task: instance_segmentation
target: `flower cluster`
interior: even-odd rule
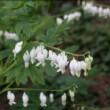
[[[64,19],[65,20],[68,22],[72,21],[73,20],[79,20],[80,16],[81,18],[81,13],[79,12],[75,12],[73,13],[67,14],[62,17],[64,18],[62,19],[63,18],[58,18],[60,17],[56,18],[57,25],[58,24],[59,25],[63,23],[63,20]]]
[[[31,62],[31,64],[35,64],[36,62],[36,66],[43,65],[41,66],[45,66],[46,62],[46,60],[49,60],[50,61],[50,65],[53,67],[57,68],[57,72],[62,72],[60,73],[64,74],[66,70],[65,68],[69,65],[69,68],[72,75],[75,76],[79,77],[82,69],[83,71],[84,69],[84,73],[85,77],[87,75],[86,71],[91,69],[91,64],[93,60],[93,58],[89,55],[90,56],[86,57],[84,61],[77,61],[73,56],[73,58],[69,63],[67,56],[63,51],[57,55],[56,53],[51,50],[49,50],[49,51],[44,48],[43,44],[42,44],[37,47],[33,47],[31,51],[29,52],[27,49],[26,51],[23,56],[23,57],[25,68],[28,68],[30,64]]]
[[[97,16],[102,17],[106,18],[110,17],[110,9],[108,8],[102,8],[101,6],[99,7],[95,6],[91,3],[87,3],[87,4],[83,6],[83,10],[87,13],[89,13],[93,15],[94,16],[95,15],[99,15]]]
[[[81,70],[84,70],[84,76],[88,75],[87,74],[87,72],[86,71],[91,69],[91,64],[93,60],[93,58],[89,55],[86,59],[85,57],[85,61],[77,61],[74,57],[73,59],[70,63],[69,67],[70,67],[71,74],[74,76],[75,75],[78,77],[80,77],[80,74]]]
[[[42,92],[40,92],[39,101],[40,99],[40,106],[43,107],[47,106],[46,102],[47,104],[47,96]],[[14,93],[13,93],[10,91],[8,91],[7,94],[7,98],[9,101],[9,105],[13,106],[11,105],[16,104],[15,100],[15,96]],[[22,96],[23,106],[26,107],[29,105],[29,96],[24,92]],[[61,97],[61,102],[64,107],[66,105],[67,95],[65,92]],[[70,89],[68,93],[70,97],[72,102],[74,101],[75,92],[71,90]],[[52,104],[54,101],[54,94],[52,93],[49,94],[49,99]]]
[[[17,41],[18,39],[18,37],[16,33],[12,33],[7,31],[3,32],[4,31],[0,30],[0,36],[4,35],[6,41],[7,40],[13,40]]]

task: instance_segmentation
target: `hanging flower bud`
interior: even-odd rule
[[[64,93],[61,98],[62,102],[62,105],[65,106],[66,104],[66,100],[67,98],[66,93]]]
[[[54,96],[51,92],[49,96],[50,98],[50,102],[54,102]]]
[[[69,94],[71,98],[71,101],[74,101],[74,97],[75,95],[74,91],[69,90]]]
[[[15,99],[15,95],[10,91],[8,91],[7,94],[7,98],[9,101],[9,105],[11,105],[16,104]]]
[[[25,107],[29,106],[28,105],[29,98],[28,95],[24,92],[22,98],[23,102],[23,106]]]
[[[46,105],[47,98],[43,92],[41,92],[40,95],[40,99],[41,103],[39,104],[43,107],[48,105]]]
[[[25,68],[28,68],[29,66],[29,64],[30,56],[28,51],[26,51],[23,56],[23,59],[25,64]]]
[[[93,57],[89,55],[86,59],[85,57],[85,61],[87,64],[87,70],[90,70],[91,68],[91,64],[93,61]]]
[[[36,50],[34,46],[30,52],[30,60],[32,64],[34,64],[36,60],[35,58],[36,56]]]
[[[15,45],[15,47],[12,52],[14,53],[14,57],[16,57],[16,53],[17,54],[21,51],[22,47],[23,41],[19,42]]]

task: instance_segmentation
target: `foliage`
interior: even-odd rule
[[[45,89],[62,89],[67,88],[74,84],[78,85],[76,93],[74,105],[69,99],[65,108],[69,110],[72,109],[72,105],[84,106],[86,110],[93,110],[85,106],[95,106],[99,99],[88,91],[91,84],[95,84],[92,78],[99,75],[103,75],[108,74],[110,70],[109,65],[110,67],[110,50],[109,46],[110,40],[109,34],[110,35],[109,27],[110,21],[102,18],[94,17],[90,15],[86,14],[79,8],[73,10],[71,6],[67,6],[66,7],[64,3],[61,7],[53,6],[56,8],[52,12],[53,8],[51,5],[55,2],[49,1],[28,1],[1,1],[0,6],[1,6],[0,13],[0,29],[4,31],[7,30],[11,32],[16,32],[19,37],[19,41],[23,40],[24,43],[22,52],[20,52],[15,60],[12,60],[13,58],[12,50],[17,41],[5,40],[4,36],[0,37],[0,62],[1,60],[0,67],[0,92],[2,93],[3,88],[14,81],[17,84],[13,84],[12,87],[29,87]],[[25,68],[22,56],[26,49],[33,49],[31,47],[39,45],[35,41],[43,42],[52,46],[59,47],[69,52],[83,53],[88,50],[90,50],[95,59],[92,70],[90,71],[89,76],[85,78],[83,77],[79,78],[73,77],[68,74],[62,75],[56,73],[56,69],[52,68],[47,65],[43,69],[39,67],[40,68],[33,67],[32,64],[29,68]],[[79,21],[75,21],[68,24],[64,22],[64,23],[58,26],[55,19],[61,14],[61,17],[65,13],[71,12],[77,10],[82,11],[82,16]],[[32,91],[28,91],[30,99],[30,104],[28,108],[25,109],[30,110],[41,109],[39,99],[39,92]],[[51,110],[59,110],[64,109],[60,103],[60,96],[63,92],[56,92],[55,93],[55,101],[53,105],[48,102],[48,106],[44,109]],[[19,96],[17,100],[18,104],[13,107],[10,107],[10,109],[15,110],[19,109],[24,110],[22,106],[21,98],[21,94],[18,90],[14,92]],[[45,93],[49,96],[49,91]],[[57,14],[51,15],[56,11]],[[69,92],[66,89],[65,92]]]

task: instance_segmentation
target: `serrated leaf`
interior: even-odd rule
[[[29,1],[25,4],[32,7],[34,7],[34,2],[33,1]]]
[[[48,76],[49,77],[50,76],[55,77],[57,75],[57,71],[56,68],[52,67],[49,66],[51,65],[47,65],[43,68],[44,70]]]
[[[23,26],[21,22],[17,24],[15,28],[16,34],[17,32],[18,36],[23,28]]]
[[[38,82],[39,84],[44,85],[45,83],[44,79],[44,75],[39,69],[35,67],[31,67],[30,69],[31,71],[29,75],[29,76],[33,83],[34,83]]]
[[[6,58],[7,57],[11,55],[12,53],[10,49],[6,49],[8,50],[1,51],[0,54],[0,59]]]

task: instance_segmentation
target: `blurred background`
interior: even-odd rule
[[[48,106],[42,109],[39,104],[39,92],[28,91],[30,98],[30,104],[28,108],[23,108],[21,98],[22,91],[15,91],[16,96],[18,104],[10,107],[6,98],[6,93],[0,94],[0,110],[37,110],[35,109],[46,110],[110,110],[110,52],[110,16],[106,18],[97,16],[97,15],[94,16],[89,13],[85,13],[82,6],[88,2],[92,2],[96,7],[110,8],[110,0],[71,0],[37,0],[29,1],[23,0],[25,1],[20,0],[16,1],[7,0],[0,0],[0,30],[14,32],[18,35],[20,40],[24,40],[23,39],[22,35],[25,35],[28,42],[36,40],[47,43],[65,50],[75,53],[83,53],[89,50],[94,59],[91,71],[89,72],[87,77],[79,77],[81,78],[73,77],[69,74],[61,75],[57,74],[54,69],[48,67],[44,68],[46,75],[49,75],[45,78],[46,84],[45,86],[37,85],[32,85],[30,80],[27,85],[20,84],[19,87],[26,87],[31,86],[39,88],[50,88],[58,89],[70,86],[72,84],[77,84],[78,88],[75,95],[75,101],[71,102],[69,98],[67,98],[67,104],[64,108],[60,102],[60,97],[62,93],[55,92],[55,99],[56,101],[52,104],[48,103]],[[69,29],[65,29],[64,25],[59,32],[60,33],[53,34],[55,29],[56,23],[56,18],[58,17],[63,18],[64,15],[72,12],[76,12],[76,11],[80,12],[81,16],[79,20],[75,20],[68,25]],[[8,48],[13,46],[16,41],[5,40],[4,36],[2,36],[0,42],[0,51],[4,50]],[[6,85],[0,87],[1,91]],[[47,34],[51,31],[53,33],[50,33],[51,37]],[[47,96],[50,93],[46,92]],[[4,78],[0,80],[5,80]],[[13,87],[17,86],[15,84]]]

